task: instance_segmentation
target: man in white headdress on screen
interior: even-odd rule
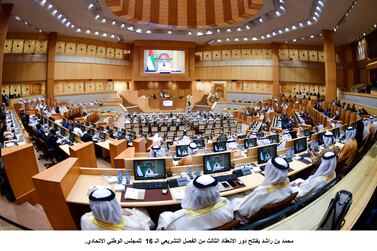
[[[261,209],[265,205],[273,203],[277,203],[289,197],[292,193],[292,189],[287,176],[288,175],[289,163],[285,159],[278,157],[269,160],[266,165],[264,173],[264,180],[262,184],[256,188],[251,192],[246,193],[246,195],[242,197],[240,195],[232,196],[231,201],[236,212],[237,210],[245,217],[250,218]]]
[[[325,185],[336,177],[335,171],[337,162],[336,155],[334,152],[326,152],[322,158],[321,163],[314,175],[309,176],[306,180],[298,179],[292,182],[292,187],[295,192],[298,192],[297,199],[301,199],[305,197],[310,195],[317,190],[325,186]]]
[[[113,191],[107,188],[99,188],[90,193],[89,198],[89,204],[92,211],[84,214],[81,218],[81,229],[84,230],[148,230],[154,227],[154,224],[146,211],[142,209],[122,209]]]
[[[161,142],[162,140],[160,136],[156,133],[153,138],[153,141],[152,146],[150,150],[150,157],[153,158],[160,157],[164,157],[166,152],[164,148],[161,146]]]
[[[197,177],[186,186],[185,194],[182,200],[181,205],[182,209],[174,212],[163,212],[159,217],[157,230],[163,229],[168,230],[209,230],[223,225],[230,221],[232,221],[234,217],[233,212],[233,208],[228,199],[220,197],[218,182],[212,177],[208,175],[203,175]]]

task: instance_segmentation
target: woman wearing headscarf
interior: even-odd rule
[[[81,229],[84,230],[148,230],[154,227],[154,224],[145,210],[135,209],[122,209],[113,191],[107,188],[99,188],[90,193],[89,198],[89,204],[92,211],[84,214],[81,218]]]
[[[158,230],[164,229],[169,230],[206,230],[215,228],[223,225],[233,220],[234,216],[232,205],[228,199],[220,197],[218,186],[218,181],[208,175],[203,175],[197,177],[187,185],[181,204],[182,209],[174,212],[163,212],[160,216],[158,222]]]
[[[300,179],[296,180],[291,183],[294,192],[298,192],[297,199],[301,199],[308,195],[325,186],[329,182],[336,177],[335,171],[337,162],[336,154],[332,152],[326,152],[321,160],[321,164],[315,173],[307,178],[307,179],[303,181]]]
[[[156,133],[153,138],[153,141],[152,146],[150,150],[150,157],[153,158],[160,157],[164,157],[166,152],[164,148],[161,145],[161,140],[162,140],[157,133]]]
[[[292,193],[291,185],[287,176],[288,175],[289,163],[285,159],[278,157],[269,160],[266,165],[265,170],[263,183],[245,196],[240,198],[239,196],[235,196],[231,199],[234,209],[239,211],[242,216],[249,218],[259,211],[262,207],[268,204],[280,202],[290,196]]]
[[[345,143],[343,147],[340,151],[338,155],[338,163],[344,163],[344,168],[346,168],[350,166],[355,158],[356,158],[358,152],[356,139],[355,138],[356,134],[356,130],[352,127],[350,126],[346,128],[345,137]]]

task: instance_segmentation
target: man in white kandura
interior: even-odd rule
[[[297,199],[301,199],[308,195],[325,186],[329,182],[337,176],[335,172],[337,161],[335,152],[326,152],[322,158],[321,163],[314,175],[309,176],[306,180],[298,179],[292,182],[291,181],[293,191],[298,192]]]
[[[89,198],[89,202],[92,212],[86,213],[81,217],[81,229],[84,230],[148,230],[154,227],[154,224],[146,211],[139,209],[122,209],[113,191],[107,188],[99,188],[90,193]]]
[[[278,157],[269,160],[266,165],[265,169],[264,180],[262,184],[256,188],[251,192],[247,193],[243,198],[238,195],[234,196],[231,199],[234,209],[239,211],[241,215],[248,218],[252,217],[256,213],[264,206],[268,204],[275,203],[282,201],[287,198],[292,194],[292,190],[291,186],[287,177],[288,174],[289,164],[285,159]]]
[[[277,150],[281,150],[285,148],[286,144],[286,143],[288,140],[292,140],[292,136],[290,135],[288,131],[287,131],[282,135],[282,139],[279,145],[278,146]]]
[[[174,212],[163,212],[160,216],[158,222],[158,230],[164,229],[169,230],[206,230],[215,228],[223,225],[233,220],[234,216],[232,206],[228,199],[220,197],[218,182],[212,177],[208,175],[203,175],[196,178],[187,185],[181,205],[182,209]]]
[[[233,137],[229,137],[231,138],[227,139],[226,146],[227,150],[234,150],[238,149],[238,145],[236,141]]]
[[[153,138],[153,141],[152,146],[150,152],[150,157],[153,158],[160,157],[164,157],[166,152],[164,148],[161,145],[161,140],[162,140],[157,133],[156,133]]]

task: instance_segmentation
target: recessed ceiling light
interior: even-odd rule
[[[287,26],[285,29],[285,32],[289,32],[289,28]]]
[[[301,21],[299,24],[300,27],[304,27],[304,25]]]
[[[307,26],[308,24],[309,26],[313,24],[312,23],[309,19],[307,22]]]
[[[172,31],[170,30],[166,33],[171,34],[172,34]]]
[[[235,38],[234,41],[239,41],[239,39],[237,38]]]
[[[88,7],[89,10],[95,5],[91,3]]]
[[[276,36],[276,32],[272,32],[272,35],[275,36]]]
[[[225,31],[230,32],[231,32],[231,29],[229,28]]]
[[[112,25],[116,25],[116,21],[112,21]]]
[[[96,20],[100,18],[100,15],[96,15],[95,17],[95,21]]]
[[[94,32],[95,35],[99,35],[99,32],[97,31]]]
[[[56,8],[53,12],[52,10],[52,15],[55,16],[57,12]]]
[[[258,40],[255,36],[254,38],[253,36],[252,41],[257,41]]]
[[[151,30],[146,30],[147,35],[148,34],[151,34]]]
[[[223,41],[221,39],[217,39],[217,42],[220,43]]]
[[[46,2],[46,0],[42,0],[40,4],[42,6],[44,6]]]
[[[190,31],[186,34],[190,36],[192,35],[192,32]]]
[[[50,9],[54,6],[50,4],[49,4],[48,7],[48,9]]]
[[[241,31],[243,30],[239,27],[238,26],[237,31]]]
[[[251,28],[247,25],[246,24],[246,29],[249,30]]]
[[[81,30],[82,29],[78,28],[77,27],[76,32],[81,32]]]
[[[107,37],[107,33],[103,33],[102,37],[103,35],[103,37]]]
[[[226,41],[230,41],[230,38],[226,38]]]
[[[113,34],[112,33],[111,38],[115,38],[115,35]]]
[[[310,35],[310,38],[314,38],[315,36],[314,35]]]
[[[275,14],[277,17],[281,16],[281,13],[278,11],[276,11]]]
[[[318,1],[318,4],[322,6],[323,7],[324,7],[324,3],[322,1]]]
[[[203,34],[203,33],[199,31],[199,32],[196,33],[197,36],[202,36]]]
[[[284,33],[283,32],[280,28],[278,32],[280,33],[278,34],[280,34]]]
[[[90,34],[90,30],[89,29],[85,31],[87,32],[85,33]]]
[[[263,19],[261,18],[260,18],[257,20],[261,23],[263,23]]]
[[[222,31],[220,29],[216,29],[216,32],[219,33]]]
[[[297,28],[294,24],[292,27],[292,30],[296,30]]]
[[[246,37],[243,38],[244,41],[248,41],[248,38]]]
[[[142,33],[142,29],[139,28],[137,29],[136,30],[137,33]]]
[[[15,19],[19,21],[21,20],[21,18],[17,16],[15,16]]]
[[[106,19],[104,17],[101,21],[102,23],[106,23]]]
[[[124,28],[125,26],[125,24],[121,24],[121,26],[119,27]]]
[[[206,35],[212,35],[214,33],[212,31],[208,30],[206,33]]]
[[[291,41],[295,42],[298,40],[294,39]]]

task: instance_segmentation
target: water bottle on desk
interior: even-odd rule
[[[130,174],[128,169],[127,171],[126,169],[125,174],[126,185],[131,184],[131,179]]]
[[[121,184],[122,182],[123,177],[122,176],[122,172],[120,169],[117,173],[118,184]]]
[[[189,179],[193,179],[192,168],[193,167],[188,167],[188,175]]]
[[[201,175],[201,173],[200,166],[198,165],[197,164],[195,171],[196,178],[197,177]]]

